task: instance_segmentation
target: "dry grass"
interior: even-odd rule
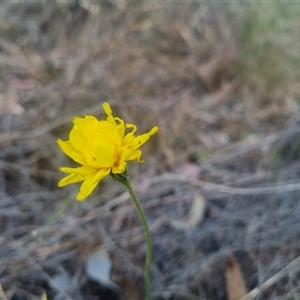
[[[49,3],[7,3],[1,3],[0,38],[0,251],[0,299],[38,299],[45,290],[50,299],[129,299],[141,290],[144,256],[144,237],[138,218],[124,190],[110,178],[104,180],[87,202],[79,203],[74,201],[78,186],[70,186],[59,190],[56,185],[62,175],[58,167],[71,163],[60,152],[56,144],[57,137],[65,139],[74,115],[92,114],[103,117],[101,102],[110,101],[115,113],[130,122],[138,123],[141,133],[158,124],[160,131],[144,149],[145,164],[131,166],[130,173],[150,223],[154,247],[153,276],[153,293],[156,299],[227,299],[223,265],[228,254],[233,252],[242,269],[248,290],[252,290],[283,269],[287,273],[262,293],[259,299],[297,299],[299,280],[298,268],[284,268],[299,255],[299,176],[300,172],[298,91],[299,67],[297,29],[299,25],[297,6],[276,4],[270,8],[267,4],[155,3],[110,2],[76,5]],[[84,269],[86,256],[103,244],[110,252],[113,265],[112,279],[123,289],[121,295],[112,294],[87,279]],[[178,228],[175,221],[187,222],[197,192],[205,198],[205,214],[196,225]],[[58,286],[53,277],[64,268],[72,278],[72,283],[67,291]],[[284,13],[282,19],[276,16],[282,9]]]

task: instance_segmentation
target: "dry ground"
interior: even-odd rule
[[[300,254],[300,193],[299,54],[299,4],[238,3],[118,2],[74,2],[64,3],[49,2],[19,3],[2,2],[0,6],[0,277],[0,299],[40,299],[44,291],[50,299],[143,299],[143,270],[145,249],[143,232],[132,204],[121,186],[107,177],[88,200],[82,203],[74,201],[79,186],[74,185],[59,189],[56,182],[63,176],[58,167],[72,164],[57,148],[56,138],[66,139],[75,115],[93,114],[100,118],[104,116],[100,104],[109,100],[115,113],[130,123],[137,123],[141,133],[157,124],[161,130],[144,148],[143,154],[145,161],[141,166],[134,162],[130,167],[130,174],[148,218],[153,239],[152,285],[154,299],[228,299],[225,276],[234,257],[241,270],[247,290],[251,291],[273,277],[273,282],[255,295],[251,294],[248,299],[299,299],[299,264],[297,259]],[[112,266],[111,279],[121,289],[113,289],[89,279],[85,269],[87,258],[99,248],[108,250]]]

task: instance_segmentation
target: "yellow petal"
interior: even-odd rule
[[[66,167],[61,167],[60,170],[65,173],[72,174],[72,173],[77,174],[83,174],[81,175],[88,174],[94,172],[95,172],[95,168],[94,168],[90,166],[83,166],[81,167],[74,168]]]
[[[157,131],[158,133],[159,127],[158,126],[154,126],[149,133],[150,135],[154,135]]]
[[[127,163],[124,161],[121,162],[120,161],[118,165],[113,167],[112,169],[112,173],[117,174],[123,174],[121,173],[125,172],[126,167]]]
[[[118,123],[115,129],[115,135],[114,133],[115,140],[119,147],[120,145],[121,147],[121,143],[124,137],[125,133],[125,128],[124,121],[122,119],[118,118],[114,118]]]
[[[74,117],[73,120],[73,122],[76,127],[80,126],[81,123],[84,122],[84,118],[78,117]]]
[[[110,137],[112,132],[114,131],[116,127],[115,124],[112,124],[106,121],[99,121],[98,123],[98,127],[97,131],[96,136],[104,135],[106,137]]]
[[[109,103],[108,102],[104,102],[102,105],[102,106],[104,110],[108,116],[112,115],[112,110]]]
[[[83,153],[86,161],[88,165],[94,168],[99,169],[101,167],[97,161],[96,160],[93,154],[94,154],[94,150],[92,145],[90,144],[91,145],[86,145],[83,149]]]
[[[124,138],[123,143],[124,145],[128,145],[131,144],[134,138],[134,134],[137,130],[137,127],[133,124],[126,124],[126,128],[133,128],[132,131],[133,132],[128,133]]]
[[[129,161],[137,159],[138,161],[138,162],[142,163],[144,161],[140,159],[142,153],[141,150],[135,150],[127,157],[127,161]]]
[[[65,177],[58,182],[58,186],[61,187],[66,186],[66,185],[74,183],[83,181],[84,179],[85,181],[86,176],[81,174],[75,174],[73,173]]]
[[[100,169],[96,174],[89,175],[91,176],[86,177],[80,188],[80,190],[76,198],[78,201],[82,201],[83,200],[91,194],[101,179],[102,179],[110,173],[110,168],[102,168],[104,169]]]
[[[84,123],[82,123],[80,128],[82,131],[87,140],[91,140],[92,139],[97,135],[100,128],[99,127],[99,121],[93,116],[85,116]]]
[[[130,145],[125,147],[122,150],[121,155],[121,159],[119,160],[123,161],[127,161],[129,156],[131,155],[134,150],[133,149]]]
[[[78,117],[74,117],[73,119],[73,123],[74,123],[73,129],[77,129],[77,130],[81,128],[81,124],[85,122],[85,120],[84,122],[85,118]]]
[[[153,127],[149,133],[146,133],[136,137],[133,139],[132,144],[134,148],[135,149],[136,149],[143,145],[143,144],[149,140],[150,136],[154,135],[159,129],[156,125],[155,127]]]
[[[79,152],[82,152],[83,144],[84,146],[87,141],[87,140],[84,135],[82,130],[73,128],[70,132],[69,137],[70,144]]]
[[[111,123],[112,124],[116,125],[116,123],[112,114],[112,110],[109,104],[109,103],[106,102],[102,104],[104,110],[108,117],[107,118],[107,122]]]
[[[100,167],[112,167],[114,163],[114,155],[115,151],[113,145],[109,143],[101,142],[103,143],[95,143],[94,148],[94,155]]]
[[[99,128],[99,121],[94,116],[88,115],[83,118],[79,118],[77,117],[73,119],[74,125],[73,130],[79,130],[84,137],[85,139],[89,140],[89,139],[94,137],[98,132]]]
[[[67,141],[65,142],[59,139],[58,138],[57,142],[60,147],[64,153],[76,162],[77,162],[83,165],[86,164],[86,161],[83,154],[79,152],[73,147],[69,141]]]

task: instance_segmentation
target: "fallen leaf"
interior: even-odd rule
[[[233,254],[230,254],[227,258],[225,264],[225,270],[226,284],[228,300],[238,300],[244,297],[247,293],[247,291],[243,276],[240,267]]]
[[[90,279],[104,286],[111,288],[115,290],[119,290],[119,288],[115,283],[110,280],[110,277],[112,266],[111,260],[108,251],[105,249],[100,249],[100,250],[93,253],[88,256],[87,260],[86,269],[86,273],[89,279]]]

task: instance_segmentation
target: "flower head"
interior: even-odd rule
[[[76,199],[80,201],[83,200],[93,192],[99,181],[110,174],[121,174],[125,172],[128,161],[137,160],[142,163],[141,156],[142,152],[139,149],[150,137],[158,131],[158,126],[153,127],[150,132],[138,136],[134,136],[138,128],[132,124],[125,124],[123,120],[112,115],[112,111],[109,103],[103,103],[103,108],[107,116],[107,120],[98,120],[93,116],[86,116],[83,118],[75,117],[73,121],[74,125],[69,135],[69,140],[65,141],[58,139],[57,141],[62,151],[81,166],[76,168],[64,167],[60,168],[61,172],[70,174],[59,181],[58,186],[60,187],[77,182],[83,182],[77,195]],[[126,129],[130,129],[132,131],[126,134]]]

